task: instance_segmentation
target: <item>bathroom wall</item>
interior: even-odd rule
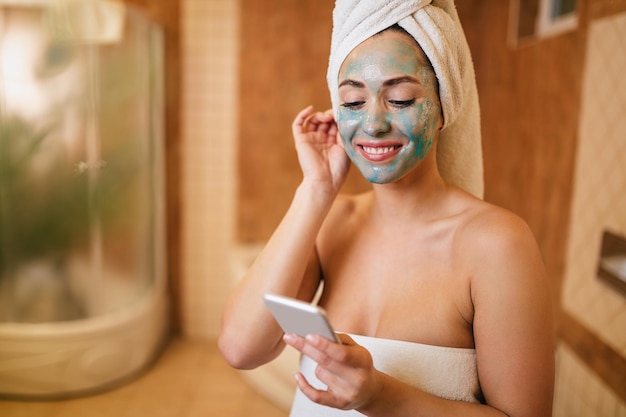
[[[626,237],[626,117],[626,81],[622,75],[626,64],[626,10],[624,12],[593,20],[589,23],[577,144],[576,162],[563,287],[561,297],[563,311],[587,330],[604,345],[603,354],[606,364],[590,355],[582,360],[575,353],[576,347],[588,348],[588,341],[569,337],[574,350],[565,342],[558,345],[559,368],[555,417],[612,416],[626,416],[626,296],[598,279],[597,272],[603,232],[607,230]]]
[[[558,332],[556,414],[563,416],[604,416],[623,415],[626,396],[626,361],[623,346],[625,331],[623,299],[598,281],[595,272],[599,254],[599,240],[604,227],[622,235],[626,212],[620,198],[624,190],[623,169],[617,170],[609,156],[624,165],[626,128],[613,115],[626,112],[619,94],[622,84],[612,73],[625,68],[623,48],[626,35],[619,24],[609,19],[626,10],[626,1],[579,1],[579,29],[552,38],[530,41],[516,48],[506,43],[508,4],[497,0],[485,0],[477,7],[461,0],[457,4],[474,57],[481,104],[485,165],[486,199],[520,214],[530,225],[539,243],[552,285]],[[595,24],[608,18],[610,23]]]
[[[509,2],[486,0],[481,2],[481,7],[475,7],[474,2],[463,0],[456,3],[472,52],[476,69],[482,122],[485,177],[485,199],[519,214],[530,226],[542,252],[551,283],[556,313],[563,269],[563,255],[567,237],[566,232],[572,185],[571,181],[574,164],[584,50],[585,33],[583,28],[556,37],[527,43],[522,47],[514,47],[509,40]]]
[[[235,0],[181,0],[183,70],[182,75],[182,110],[181,177],[182,221],[180,302],[181,330],[185,337],[211,339],[219,334],[221,312],[224,301],[234,282],[230,261],[232,255],[235,207],[234,200],[237,184],[236,164],[237,130],[235,120],[237,113],[239,2]]]
[[[317,110],[325,110],[331,106],[326,83],[326,71],[330,46],[333,0],[268,0],[261,2],[254,0],[241,0],[240,77],[238,131],[240,145],[238,153],[238,171],[240,178],[237,199],[237,241],[243,243],[263,242],[267,240],[278,224],[289,205],[292,195],[301,179],[301,175],[291,133],[291,124],[296,114],[311,103]],[[344,192],[355,192],[369,187],[356,170],[352,170],[344,187]]]
[[[596,329],[599,336],[624,356],[626,356],[626,297],[597,279],[596,272],[598,264],[603,230],[607,230],[626,237],[626,116],[626,79],[622,76],[626,65],[626,12],[619,14],[594,21],[590,24],[587,45],[587,53],[585,65],[575,173],[565,273],[562,295],[563,308],[587,327]]]

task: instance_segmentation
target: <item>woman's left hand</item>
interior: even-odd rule
[[[345,410],[362,408],[368,405],[382,388],[382,381],[381,374],[374,368],[371,354],[363,347],[357,344],[347,334],[338,334],[342,344],[332,342],[318,335],[309,335],[305,338],[290,334],[286,334],[284,338],[285,342],[313,360],[318,364],[314,375],[327,386],[327,390],[320,390],[313,387],[300,372],[296,373],[296,379],[299,389],[312,401],[322,405]]]

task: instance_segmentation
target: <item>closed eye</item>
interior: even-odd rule
[[[401,108],[408,107],[412,105],[417,101],[414,97],[413,99],[407,100],[388,100],[389,103],[395,107]]]
[[[366,101],[355,101],[353,102],[347,102],[340,105],[343,107],[349,109],[357,109],[362,106],[365,102]]]

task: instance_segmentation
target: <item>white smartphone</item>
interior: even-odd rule
[[[341,343],[333,329],[329,323],[325,312],[321,307],[292,298],[271,294],[264,294],[264,300],[266,305],[272,313],[280,326],[287,333],[292,333],[304,337],[309,334],[317,334],[330,340],[337,343]]]

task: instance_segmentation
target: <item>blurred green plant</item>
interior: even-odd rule
[[[38,129],[18,118],[11,118],[0,125],[0,253],[0,280],[10,264],[23,263],[39,258],[61,256],[73,248],[87,247],[93,223],[97,221],[103,227],[109,227],[120,214],[123,187],[131,180],[133,171],[131,160],[125,156],[133,153],[120,149],[108,156],[106,166],[87,167],[86,163],[72,164],[60,155],[52,155],[42,173],[35,169],[36,158],[45,150],[46,141],[51,141],[53,128]],[[97,181],[89,181],[89,169],[98,169]]]
[[[85,239],[89,221],[86,194],[86,177],[77,174],[56,160],[50,168],[52,172],[36,179],[29,170],[34,157],[38,152],[49,135],[50,129],[43,129],[37,133],[30,125],[19,119],[15,118],[4,123],[0,129],[0,234],[2,238],[2,250],[6,258],[21,262],[63,251],[71,244],[78,243],[77,239]],[[5,269],[8,260],[0,258],[0,277]]]

